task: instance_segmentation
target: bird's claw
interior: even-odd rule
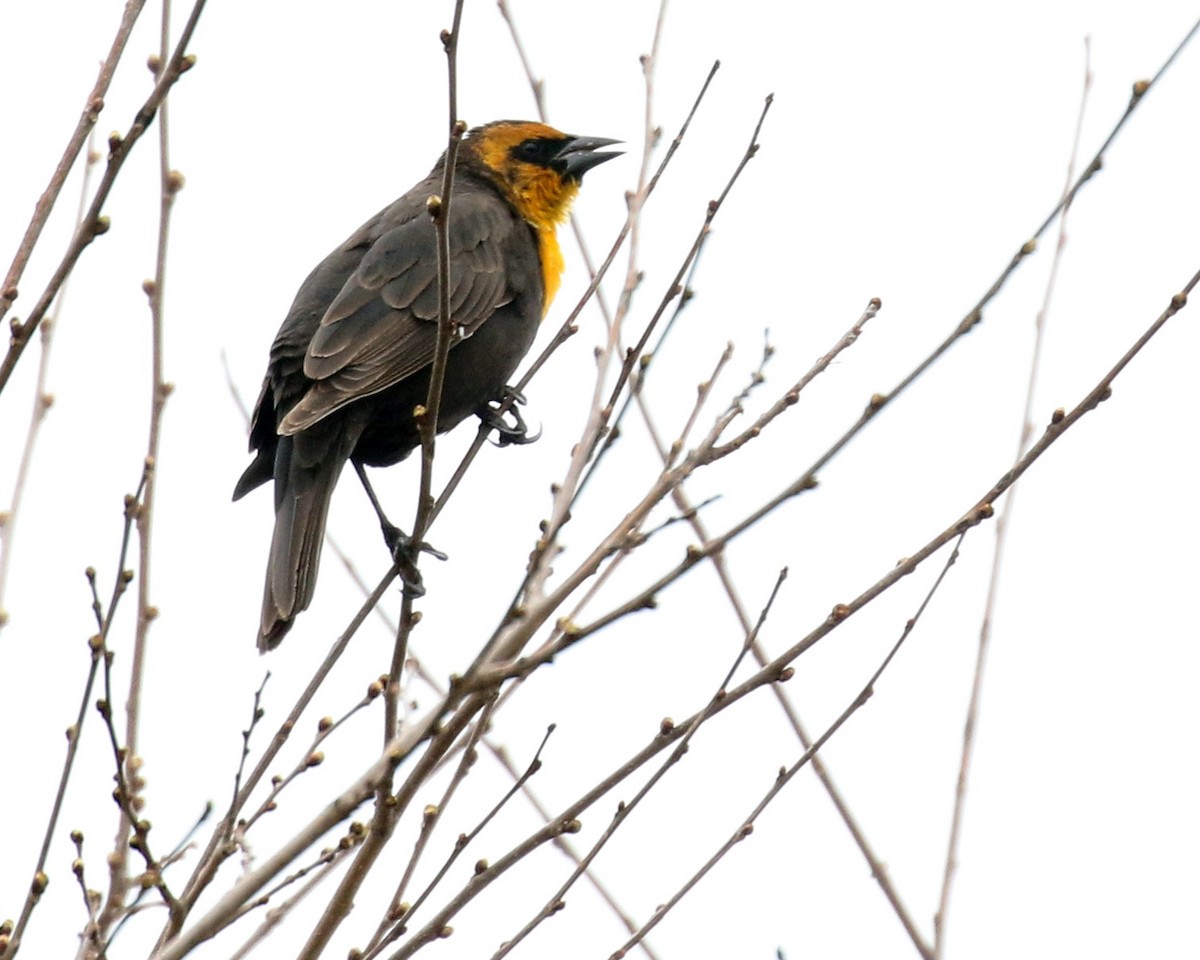
[[[394,562],[398,565],[403,583],[403,595],[412,598],[419,598],[425,594],[422,577],[417,565],[417,558],[422,553],[426,553],[438,560],[446,561],[449,556],[424,541],[415,547],[412,538],[394,525],[389,523],[381,523],[383,535]]]
[[[525,403],[526,399],[522,393],[511,387],[506,387],[503,394],[496,402],[501,403],[511,398],[512,404],[505,413],[511,416],[512,422],[507,421],[504,415],[489,404],[480,411],[479,416],[484,424],[495,431],[497,436],[496,445],[501,447],[509,445],[522,445],[534,442],[541,437],[541,428],[534,434],[529,436],[528,427],[516,406]]]

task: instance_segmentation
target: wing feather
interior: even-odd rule
[[[293,435],[350,402],[386,389],[430,364],[436,347],[438,306],[436,230],[425,213],[389,218],[386,210],[364,238],[361,231],[347,243],[365,244],[361,259],[326,310],[308,346],[303,362],[304,376],[315,382],[279,423],[279,434]],[[497,308],[512,299],[505,263],[506,242],[523,224],[487,186],[455,193],[451,211],[450,247],[451,315],[464,336],[470,336]]]

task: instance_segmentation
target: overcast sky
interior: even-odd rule
[[[775,351],[747,413],[756,417],[880,297],[880,315],[770,432],[689,487],[711,530],[722,531],[800,474],[856,419],[872,393],[887,393],[960,321],[1053,208],[1063,188],[1083,85],[1086,36],[1094,77],[1081,138],[1086,163],[1125,111],[1133,81],[1150,78],[1193,25],[1185,3],[831,4],[677,2],[667,10],[652,115],[673,136],[714,60],[722,64],[683,147],[645,211],[630,340],[651,315],[747,144],[767,93],[776,95],[755,157],[715,221],[685,310],[646,389],[667,434],[674,436],[727,341],[735,351],[714,395],[724,404],[757,366],[766,329]],[[254,640],[272,518],[269,492],[228,500],[246,461],[244,426],[222,364],[246,403],[256,398],[272,338],[307,271],[359,224],[426,174],[445,143],[445,67],[437,32],[450,23],[451,3],[211,3],[191,46],[199,61],[171,97],[171,163],[187,177],[174,212],[166,299],[168,403],[160,461],[144,734],[150,817],[165,838],[181,836],[207,800],[227,797],[253,695],[269,668],[263,743],[362,600],[344,567],[326,550],[316,600],[279,651],[262,660]],[[1200,348],[1194,305],[1175,317],[1116,382],[1112,398],[1063,437],[1023,479],[1009,534],[947,941],[947,957],[1194,955],[1198,945],[1198,700],[1195,367]],[[48,375],[53,396],[17,521],[0,644],[3,811],[0,834],[0,920],[20,912],[87,664],[86,638],[95,630],[84,568],[95,566],[106,597],[117,566],[124,496],[137,486],[149,418],[149,319],[140,283],[153,272],[157,156],[150,136],[136,150],[106,208],[113,227],[86,252],[65,296]],[[820,474],[821,484],[729,547],[729,567],[754,616],[784,565],[790,573],[761,636],[768,650],[782,651],[965,512],[1012,465],[1035,326],[1055,245],[1053,228],[968,335]],[[1036,429],[1081,400],[1200,267],[1199,48],[1191,46],[1142,102],[1071,211],[1034,407]],[[972,532],[945,585],[870,700],[823,752],[923,931],[931,934],[995,528]],[[498,716],[495,733],[521,765],[556,722],[535,787],[557,809],[651,738],[662,716],[683,717],[704,706],[743,640],[711,569],[699,567],[649,612],[595,636],[534,677]],[[916,955],[819,784],[807,773],[792,782],[744,841],[649,938],[662,958]],[[451,559],[425,565],[428,590],[413,647],[436,677],[463,671],[506,608],[586,413],[603,323],[590,307],[576,336],[529,389],[526,414],[544,433],[531,447],[488,449],[430,538]],[[596,862],[597,870],[640,923],[711,854],[800,750],[767,691],[702,728],[690,753]],[[650,48],[656,4],[511,1],[553,123],[569,133],[627,140],[629,156],[589,173],[576,211],[594,257],[608,251],[638,172],[645,98],[638,56]],[[47,1],[1,8],[0,108],[6,133],[0,190],[0,260],[5,268],[74,124],[122,12],[117,0]],[[913,614],[945,561],[943,552],[799,660],[789,691],[815,732],[844,710]],[[495,4],[467,0],[460,53],[459,114],[470,124],[536,115],[529,88]],[[438,957],[483,957],[518,929],[567,875],[568,862],[550,851],[526,865],[519,884],[473,905]],[[608,470],[598,474],[564,536],[563,572],[639,497],[658,470],[636,418]],[[93,716],[63,822],[88,834],[89,882],[99,885],[112,828],[111,755]],[[606,957],[623,942],[620,924],[582,888],[524,947],[525,957]],[[262,856],[372,759],[379,725],[372,714],[257,839]],[[25,956],[65,956],[82,921],[65,831],[50,853],[51,888],[28,934]],[[372,618],[305,719],[344,712],[388,662],[392,637]],[[39,350],[32,345],[0,398],[0,509],[7,509],[32,402]],[[362,493],[347,474],[328,526],[372,585],[388,566]],[[149,89],[156,11],[144,14],[96,130],[125,129]],[[24,318],[64,250],[79,188],[76,172],[27,272],[13,314]],[[679,524],[612,582],[585,619],[601,614],[677,561],[691,537]],[[507,787],[492,765],[440,837],[446,846]],[[378,474],[377,488],[405,524],[412,517],[417,465]],[[545,330],[556,329],[588,283],[568,230],[568,270]],[[517,800],[476,856],[498,856],[537,821]],[[134,612],[132,595],[114,633],[117,683],[125,683]],[[616,791],[584,819],[586,845],[642,780]],[[158,920],[132,926],[112,956],[141,956]],[[443,480],[474,433],[468,426],[438,445]],[[194,955],[229,957],[249,926]],[[614,304],[626,271],[623,252],[603,292]],[[350,922],[328,956],[362,941]]]

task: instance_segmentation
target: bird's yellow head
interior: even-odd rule
[[[597,153],[596,149],[619,142],[611,139],[570,136],[543,123],[523,121],[498,121],[470,130],[461,147],[488,174],[521,217],[537,231],[545,286],[544,305],[548,307],[560,283],[563,261],[554,229],[567,217],[585,171],[616,156],[618,152]]]

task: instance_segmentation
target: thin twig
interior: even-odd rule
[[[956,871],[966,792],[978,723],[984,677],[1008,531],[1016,500],[1017,488],[1014,484],[996,520],[992,562],[980,631],[970,696],[963,729],[963,740],[940,895],[934,918],[934,936],[933,955],[939,958],[944,955],[945,931],[954,876]],[[1019,460],[1026,450],[1034,432],[1033,407],[1039,376],[1046,323],[1067,238],[1067,226],[1070,204],[1069,198],[1059,220],[1057,238],[1041,306],[1035,318],[1035,332],[1020,434],[1014,459]],[[1084,79],[1064,188],[1064,198],[1068,198],[1075,173],[1092,80],[1090,60],[1090,38],[1085,37],[1085,62]]]
[[[153,91],[139,110],[125,135],[115,134],[110,137],[107,166],[84,222],[75,232],[59,264],[31,312],[22,324],[14,319],[10,324],[11,339],[8,350],[0,364],[0,393],[4,389],[18,361],[61,287],[84,251],[96,237],[107,231],[110,222],[100,213],[130,152],[149,126],[167,94],[182,74],[194,65],[194,57],[185,53],[207,0],[196,0],[191,14],[181,33],[173,54],[165,64]],[[0,317],[15,297],[15,286],[6,283],[6,289],[0,292]],[[89,110],[98,111],[103,102],[89,102]],[[18,258],[22,270],[25,261],[19,251]],[[88,126],[96,122],[93,116]]]
[[[644,397],[642,393],[647,376],[659,358],[667,339],[676,326],[684,308],[690,303],[694,295],[693,280],[702,260],[704,251],[703,246],[694,258],[680,295],[677,299],[671,315],[663,325],[655,344],[640,358],[636,372],[636,380],[624,399],[621,408],[614,418],[601,446],[594,456],[579,484],[579,490],[576,497],[578,501],[610,451],[621,435],[625,418],[628,411],[635,402],[644,409]]]
[[[1176,47],[1152,78],[1135,82],[1128,105],[1088,165],[1025,243],[1021,246],[982,297],[945,338],[898,384],[889,392],[872,396],[861,417],[818,463],[810,473],[824,466],[861,428],[909,387],[951,347],[983,320],[983,310],[997,295],[1024,260],[1036,250],[1040,239],[1063,211],[1074,202],[1075,196],[1101,167],[1104,155],[1151,88],[1157,83],[1200,28],[1199,19]],[[790,489],[782,495],[788,497],[799,491]]]
[[[780,770],[773,784],[738,827],[713,855],[662,905],[656,909],[653,917],[615,952],[611,955],[610,960],[619,960],[651,930],[660,923],[675,905],[737,844],[752,834],[756,820],[782,789],[817,753],[820,748],[873,696],[875,686],[912,632],[958,558],[961,545],[968,531],[964,530],[960,535],[946,562],[915,613],[906,623],[899,637],[861,691],[837,718],[790,768]],[[921,952],[927,958],[932,956],[927,949]]]
[[[506,0],[497,0],[499,11],[509,28],[512,40],[531,88],[539,117],[544,123],[548,119],[544,100],[544,81],[535,77],[530,61],[527,55]]]
[[[732,536],[727,533],[721,541],[706,541],[706,548],[690,548],[683,562],[649,588],[586,626],[572,625],[563,630],[557,642],[545,645],[536,653],[496,668],[496,672],[508,676],[522,676],[567,648],[629,613],[643,609],[654,602],[655,594],[703,558],[719,553]],[[679,489],[689,475],[710,459],[716,449],[710,439],[688,455],[682,463],[664,471],[654,489],[619,524],[619,531],[633,531],[637,529],[653,504]],[[855,323],[796,383],[792,385],[759,421],[766,423],[796,402],[803,389],[830,366],[837,357],[856,342],[867,322],[877,315],[880,305],[877,298],[871,300]],[[571,583],[582,582],[582,574],[601,563],[603,550],[599,547],[552,596],[564,596]],[[625,543],[627,534],[618,538],[615,531],[608,539],[619,546]],[[485,673],[480,676],[482,683],[494,682],[496,678]],[[766,515],[765,508],[759,508],[752,516]],[[755,428],[750,426],[743,436]],[[742,532],[747,525],[731,535]],[[663,451],[664,461],[669,451]],[[532,614],[526,610],[526,620]]]
[[[54,315],[45,319],[40,330],[40,352],[30,420],[8,509],[0,514],[0,633],[8,621],[4,600],[12,558],[17,522],[40,430],[54,401],[54,395],[49,389],[49,365],[55,333],[66,303],[69,283],[65,280],[54,306]],[[99,155],[94,149],[92,136],[89,140],[75,217],[76,229],[83,222],[88,193]]]
[[[71,840],[75,847],[76,857],[72,865],[72,871],[80,888],[87,918],[80,940],[80,947],[77,956],[81,959],[94,954],[97,944],[95,923],[101,903],[98,893],[87,887],[84,854],[84,838],[82,833],[76,830],[71,832]]]
[[[220,866],[235,849],[225,839],[229,824],[236,818],[290,736],[298,721],[362,624],[398,575],[398,566],[394,564],[359,609],[344,632],[340,635],[298,699],[243,785],[236,802],[224,821],[215,829],[206,849],[200,858],[179,899],[185,913],[190,912],[198,898],[213,880]],[[161,949],[179,934],[181,927],[173,917],[162,932],[156,949]]]
[[[169,143],[169,98],[165,93],[157,110],[158,126],[160,202],[154,279],[143,285],[149,300],[151,320],[151,367],[149,428],[145,458],[146,482],[136,515],[139,550],[137,586],[138,608],[126,703],[124,763],[140,765],[139,746],[142,690],[145,673],[149,630],[158,613],[150,601],[154,510],[163,412],[172,387],[164,378],[164,303],[170,223],[175,197],[183,185],[183,177],[170,166]],[[136,827],[135,807],[138,802],[140,777],[125,777],[133,790],[122,810],[113,849],[110,855],[110,888],[107,900],[111,906],[124,898],[128,882],[124,869],[131,829]],[[165,76],[170,52],[170,24],[171,0],[162,0],[159,49],[156,81]],[[169,899],[170,908],[177,909],[174,899]]]
[[[318,721],[317,732],[300,759],[288,775],[272,777],[271,789],[254,814],[239,824],[233,838],[239,841],[263,816],[277,808],[278,800],[283,791],[307,771],[321,765],[324,760],[324,752],[320,750],[321,745],[352,717],[372,703],[382,692],[386,678],[382,678],[369,684],[366,694],[335,721],[332,717],[323,717]]]
[[[432,488],[436,435],[449,352],[456,338],[456,323],[450,310],[450,269],[449,230],[456,158],[466,126],[457,114],[457,53],[464,0],[456,0],[452,28],[442,31],[441,38],[447,59],[449,130],[440,195],[428,198],[426,205],[437,235],[438,326],[435,350],[430,370],[430,382],[426,404],[415,412],[421,444],[421,465],[418,502],[412,530],[412,546],[415,565],[424,538],[435,516]],[[411,616],[403,616],[395,644],[385,714],[385,743],[394,735],[397,717],[396,702],[408,635],[405,625],[411,623]]]
[[[631,934],[636,930],[637,926],[617,901],[613,894],[599,878],[593,869],[585,872],[586,879]],[[522,780],[523,773],[515,767],[506,749],[485,735],[481,741],[513,781],[518,782]],[[410,648],[408,662],[415,675],[440,698],[446,697],[447,691]],[[327,536],[327,543],[343,563],[348,574],[366,596],[369,592],[369,588],[353,563],[332,538]],[[551,815],[527,782],[520,782],[520,791],[544,822],[550,822]],[[581,856],[563,836],[559,835],[552,840],[562,854],[576,865],[580,862]],[[382,608],[376,606],[376,612],[393,636],[396,632],[396,625]],[[651,960],[656,960],[656,953],[644,942],[641,948]],[[504,700],[516,687],[510,684],[501,696],[500,701]]]
[[[493,955],[492,960],[502,960],[539,925],[560,909],[566,894],[619,828],[671,768],[681,761],[688,751],[690,742],[699,728],[711,715],[725,695],[726,690],[759,634],[788,573],[785,567],[777,576],[776,581],[753,629],[747,633],[736,657],[706,706],[692,718],[683,737],[679,739],[671,753],[628,802],[620,801],[611,821],[579,864],[532,919],[514,936],[505,942]],[[630,945],[639,940],[646,929],[645,925],[635,933]],[[663,721],[663,733],[669,732],[668,721]]]
[[[124,816],[134,823],[138,849],[147,865],[144,877],[148,886],[158,890],[167,905],[173,906],[175,901],[162,879],[162,862],[153,857],[148,840],[149,823],[136,818],[125,768],[125,752],[121,746],[112,718],[111,652],[106,645],[120,602],[135,574],[126,565],[137,513],[147,484],[149,469],[144,466],[136,492],[125,497],[123,528],[116,572],[107,610],[102,605],[97,590],[95,569],[90,567],[86,571],[92,595],[92,607],[100,631],[88,641],[97,658],[97,666],[103,666],[104,695],[97,703],[113,748],[117,785],[114,796]],[[113,887],[110,881],[110,896],[86,932],[87,943],[102,942],[114,922],[129,912],[121,897],[112,897]],[[36,900],[44,889],[44,873],[38,870],[30,891]],[[0,957],[12,958],[20,937],[14,936]],[[124,862],[118,865],[110,861],[110,876],[118,868],[123,874]],[[76,725],[74,738],[77,742],[82,730],[82,721]],[[31,905],[21,914],[26,922]],[[21,923],[15,933],[24,931]]]
[[[926,960],[930,960],[930,950],[913,917],[892,881],[886,864],[875,852],[862,828],[820,754],[813,751],[810,762],[814,774],[820,781],[867,863],[872,877],[876,881],[918,952]],[[801,720],[783,684],[773,684],[770,688],[805,751],[811,751],[813,740]],[[748,626],[749,620],[729,573],[726,554],[719,553],[712,555],[711,562],[741,624]],[[762,644],[756,641],[750,650],[760,668],[765,667],[771,659]],[[703,540],[708,540],[702,522],[698,516],[692,523]]]
[[[957,523],[947,528],[915,554],[903,560],[886,576],[849,604],[836,606],[831,617],[839,621],[871,601],[913,570],[930,555],[964,529],[991,518],[994,512],[993,503],[1001,496],[1076,422],[1110,397],[1113,382],[1132,360],[1172,317],[1187,305],[1189,295],[1200,281],[1200,271],[1196,272],[1181,291],[1173,296],[1166,308],[1087,395],[1069,412],[1056,410],[1040,439],[992,487]],[[700,547],[690,549],[684,561],[626,604],[644,604],[662,589],[705,557],[717,552],[769,512],[761,508]],[[797,656],[816,643],[827,632],[818,629],[793,650]],[[581,633],[593,628],[580,628]]]
[[[233,791],[229,809],[222,822],[225,829],[225,842],[229,841],[233,835],[234,817],[233,812],[237,806],[246,762],[250,754],[250,743],[254,730],[265,715],[261,703],[263,693],[271,675],[268,670],[254,695],[251,719],[248,726],[242,733],[242,748],[237,771],[234,778]]]
[[[0,946],[0,959],[11,960],[17,955],[25,929],[47,883],[45,869],[51,843],[55,834],[67,788],[74,765],[85,720],[88,713],[94,684],[104,645],[99,634],[89,640],[90,664],[75,722],[67,731],[68,746],[57,788],[36,864],[33,871],[33,879],[21,912],[5,946]],[[89,907],[89,922],[94,921],[92,905],[87,900],[85,887],[85,899]],[[89,578],[94,584],[94,571]]]
[[[0,289],[0,319],[4,318],[17,296],[20,279],[69,173],[85,143],[88,139],[105,105],[104,99],[135,24],[145,5],[145,0],[127,0],[118,28],[109,52],[100,66],[97,79],[85,102],[85,107],[47,186],[38,200],[32,217]]]
[[[328,857],[323,855],[315,864],[305,868],[285,880],[289,885],[307,877],[307,881],[294,893],[278,906],[269,910],[259,926],[242,945],[230,956],[229,960],[243,960],[257,947],[264,943],[272,932],[283,923],[287,916],[323,882],[329,878],[340,861],[336,855]],[[263,901],[281,891],[286,884],[281,885],[264,895]]]
[[[388,936],[375,950],[364,956],[362,960],[372,960],[381,953],[382,948],[392,943],[405,933],[411,917],[427,900],[462,853],[507,804],[542,767],[541,755],[556,726],[550,724],[531,762],[509,789],[493,806],[469,833],[459,835],[450,854],[422,893],[402,917]],[[486,860],[476,861],[474,871],[477,876],[489,868]]]
[[[180,960],[199,944],[215,936],[237,917],[245,904],[338,823],[349,818],[356,809],[376,796],[380,783],[389,782],[396,768],[420,744],[430,740],[426,752],[417,761],[410,779],[419,782],[457,739],[475,714],[465,706],[434,732],[429,725],[419,724],[402,731],[379,758],[307,824],[273,853],[239,878],[195,924],[159,946],[154,960]],[[396,817],[402,814],[412,795],[397,795]],[[325,931],[318,928],[310,939],[308,949],[325,937]],[[482,702],[472,702],[477,710]],[[362,866],[367,869],[371,862],[363,862]]]
[[[412,911],[426,898],[442,874],[430,885],[413,906],[404,903],[404,895],[433,833],[458,789],[473,767],[477,758],[476,747],[490,722],[495,703],[494,697],[484,707],[463,744],[462,755],[454,773],[446,787],[439,803],[427,805],[423,811],[420,831],[412,853],[383,918],[361,954],[364,960],[375,954],[384,945],[393,941],[398,929],[404,925],[396,922],[411,915]]]
[[[279,893],[315,872],[319,874],[303,891],[304,895],[316,884],[327,878],[332,868],[345,860],[351,850],[360,845],[367,834],[367,827],[361,821],[352,821],[346,831],[335,846],[327,847],[322,850],[316,860],[298,869],[284,878],[253,901],[244,905],[233,918],[235,922],[251,912],[265,906]],[[289,903],[283,905],[270,913],[286,913],[294,904],[295,897],[289,899]]]
[[[890,877],[886,865],[875,852],[820,755],[812,754],[811,765],[868,864],[870,870],[919,953],[928,957],[930,949]],[[726,595],[743,630],[750,632],[751,623],[733,582],[725,552],[712,553],[710,560]],[[803,748],[809,750],[813,742],[792,703],[785,686],[773,683],[771,690]],[[687,519],[702,544],[711,538],[697,510],[705,504],[692,506],[682,484],[672,494],[682,519]],[[857,342],[865,322],[872,316],[877,303],[873,300],[867,311],[814,369],[818,372],[825,369],[845,349]],[[665,466],[670,466],[675,448],[664,448],[653,428],[649,410],[640,392],[633,395]],[[764,344],[762,360],[751,380],[751,386],[761,383],[765,365],[772,355],[773,350],[768,339]],[[765,667],[770,658],[757,640],[751,645],[751,651],[759,667]],[[807,374],[792,387],[799,393],[813,377]],[[652,352],[651,357],[657,357],[668,328]],[[744,394],[734,402],[741,403],[745,400]]]

